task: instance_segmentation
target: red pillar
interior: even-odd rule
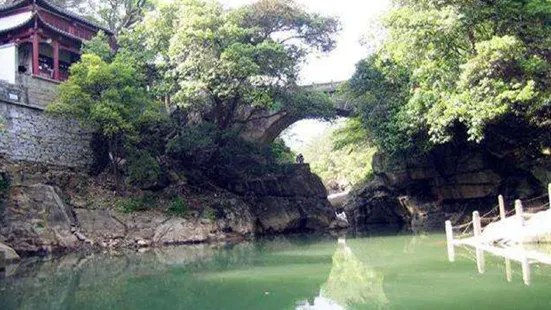
[[[35,32],[33,35],[32,62],[32,71],[33,75],[39,75],[39,34]]]
[[[53,44],[53,52],[54,64],[53,62],[54,68],[54,80],[60,80],[60,76],[59,57],[59,43],[58,41],[54,41]]]

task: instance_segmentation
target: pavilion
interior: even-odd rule
[[[103,31],[111,38],[113,44],[113,32],[93,22],[55,5],[46,0],[14,0],[0,6],[0,80],[12,84],[16,83],[18,73],[53,81],[62,81],[67,79],[69,66],[80,59],[82,43],[94,37],[98,32]]]

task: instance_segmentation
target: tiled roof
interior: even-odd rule
[[[3,33],[18,29],[32,22],[35,17],[37,17],[39,22],[46,28],[56,32],[64,36],[77,41],[82,42],[84,39],[67,32],[56,27],[48,23],[41,18],[39,14],[35,13],[28,12],[29,14],[28,18],[23,19],[5,27],[0,27],[0,34]],[[0,23],[2,20],[0,18]]]
[[[30,12],[26,12],[14,16],[4,17],[5,18],[0,18],[0,33],[3,33],[11,31],[19,28],[27,24],[31,21],[32,21],[35,15],[35,13]]]
[[[78,21],[89,26],[102,30],[108,34],[115,34],[109,29],[100,25],[66,9],[60,7],[54,4],[47,0],[36,0],[36,3],[40,6],[48,8],[60,14]],[[11,3],[7,3],[0,6],[0,12],[9,10],[24,6],[28,4],[29,0],[19,0]]]
[[[47,28],[54,31],[59,33],[69,38],[82,42],[84,39],[67,32],[56,27],[48,23],[41,18],[39,14],[38,16],[38,20]]]
[[[37,3],[42,3],[42,4],[59,13],[66,16],[77,20],[83,23],[96,28],[100,29],[109,34],[114,34],[111,30],[96,23],[78,15],[66,9],[60,7],[52,3],[47,0],[37,0]]]

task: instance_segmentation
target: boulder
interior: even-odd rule
[[[19,261],[21,259],[19,255],[17,254],[15,250],[8,246],[0,242],[0,268],[3,263],[8,263]],[[3,262],[2,261],[3,258]]]
[[[256,232],[262,234],[274,234],[295,232],[316,231],[328,231],[332,222],[336,219],[334,210],[326,199],[317,199],[299,198],[291,199],[284,197],[256,197],[251,200],[252,211],[256,219]]]
[[[208,241],[210,231],[213,230],[213,224],[203,224],[193,223],[192,221],[180,218],[174,218],[169,220],[165,223],[159,226],[156,230],[152,241],[158,244],[171,245],[175,244],[198,243]]]
[[[124,224],[113,216],[111,211],[106,210],[75,209],[75,214],[80,228],[83,233],[90,238],[98,240],[98,239],[109,238],[122,238],[126,236],[126,228]]]
[[[393,227],[399,230],[405,223],[409,221],[409,216],[407,211],[400,203],[392,189],[385,184],[385,180],[379,176],[374,178],[359,185],[350,193],[350,197],[345,203],[344,208],[349,224],[357,230],[368,230],[379,227]]]
[[[42,183],[29,186],[20,186],[12,187],[9,194],[9,199],[4,211],[2,219],[3,223],[0,229],[0,234],[8,244],[18,252],[31,254],[60,251],[76,247],[79,242],[71,232],[71,227],[75,222],[70,207],[65,205],[54,187]]]
[[[344,192],[333,194],[328,196],[328,200],[335,210],[343,207],[345,203],[349,196],[349,192],[347,191],[348,192]]]

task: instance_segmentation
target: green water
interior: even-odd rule
[[[345,244],[338,244],[337,239],[306,237],[283,238],[226,246],[193,246],[151,250],[144,253],[130,252],[87,255],[72,255],[43,262],[28,260],[16,267],[8,268],[0,281],[0,309],[223,309],[480,309],[551,309],[551,267],[535,264],[531,265],[531,286],[523,284],[520,264],[512,262],[512,282],[506,280],[504,259],[485,254],[485,274],[478,274],[474,253],[466,249],[458,249],[455,263],[448,262],[444,235],[418,236],[348,238]]]

